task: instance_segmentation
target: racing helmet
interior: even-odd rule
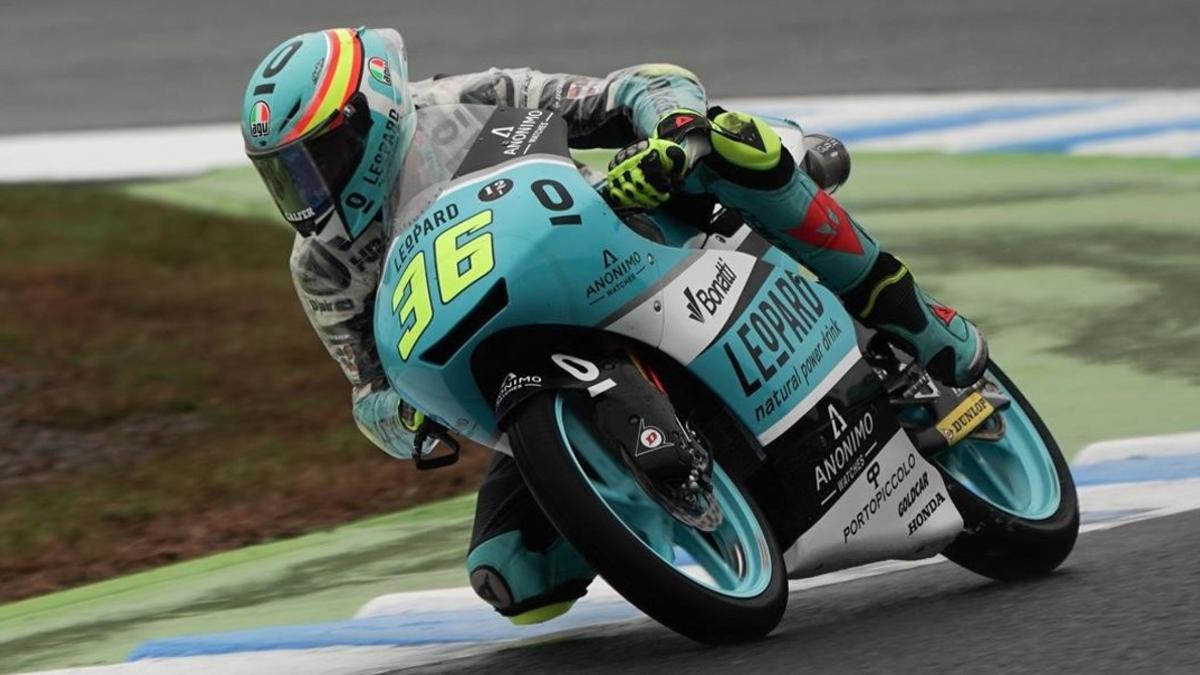
[[[414,108],[407,87],[408,71],[402,37],[393,29],[337,28],[299,35],[280,44],[255,69],[244,95],[242,132],[247,153],[283,216],[302,235],[340,235],[334,228],[343,229],[350,240],[357,238],[373,220],[380,217],[411,141],[415,125]]]

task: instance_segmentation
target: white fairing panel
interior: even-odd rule
[[[800,578],[885,559],[916,559],[936,555],[960,533],[964,522],[950,499],[943,480],[935,467],[921,457],[903,431],[898,431],[883,446],[871,463],[845,491],[834,505],[785,552],[784,559],[791,578]]]
[[[659,292],[616,320],[605,326],[606,330],[633,337],[658,347],[684,365],[689,364],[719,336],[730,319],[746,285],[756,261],[755,257],[735,251],[705,251],[697,251],[680,273],[669,281]]]

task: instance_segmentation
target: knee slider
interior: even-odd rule
[[[498,612],[503,613],[515,604],[510,587],[499,572],[494,567],[484,565],[476,567],[470,571],[469,580],[471,587],[480,598],[494,607]]]
[[[532,551],[526,548],[519,532],[513,531],[487,540],[476,546],[469,554],[467,560],[470,584],[477,595],[495,608],[498,613],[515,621],[519,619],[529,622],[530,617],[550,617],[555,613],[544,611],[553,606],[563,611],[584,594],[594,574],[582,559],[561,540],[552,545],[545,552]]]

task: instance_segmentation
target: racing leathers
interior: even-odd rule
[[[311,237],[296,236],[290,262],[294,283],[307,315],[331,356],[336,360],[351,383],[354,420],[365,435],[384,451],[398,458],[411,457],[414,433],[423,415],[405,404],[386,382],[375,346],[372,328],[374,298],[388,244],[382,223],[374,222],[353,242],[333,228]],[[527,68],[507,69],[494,68],[478,73],[434,78],[409,84],[416,107],[462,103],[550,109],[558,112],[568,124],[571,147],[618,147],[653,134],[656,125],[665,114],[676,109],[704,110],[706,104],[705,93],[695,74],[668,64],[646,64],[616,71],[603,78],[544,73]]]
[[[657,160],[681,191],[714,198],[740,214],[746,222],[818,275],[861,319],[889,333],[933,369],[938,366],[947,380],[971,381],[987,356],[977,331],[959,315],[923,295],[902,263],[882,250],[797,164],[767,125],[750,116],[714,111],[710,125],[726,135],[712,137],[712,152],[682,180],[678,155],[665,140],[641,144],[617,156],[647,170]],[[463,103],[551,109],[567,122],[571,147],[619,147],[654,138],[690,117],[705,117],[707,103],[703,87],[692,73],[675,65],[649,64],[619,70],[603,78],[543,73],[529,69],[500,69],[411,83],[416,107]],[[365,435],[392,456],[408,458],[422,415],[402,402],[384,376],[372,334],[373,304],[388,243],[382,222],[372,223],[354,242],[334,230],[295,239],[290,264],[300,298],[315,329],[352,384],[354,418]],[[531,497],[511,457],[496,452],[480,490],[467,563],[471,584],[479,595],[516,623],[543,621],[564,612],[585,590],[595,574],[569,543],[562,539]],[[640,178],[619,162],[607,185],[620,185],[625,201],[648,206],[663,203],[670,195],[660,190],[640,189]]]

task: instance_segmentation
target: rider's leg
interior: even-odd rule
[[[962,316],[923,293],[904,264],[884,250],[826,193],[801,171],[774,131],[764,122],[745,114],[720,112],[712,122],[748,140],[738,141],[713,133],[713,151],[689,176],[686,190],[712,194],[727,207],[736,210],[756,230],[814,272],[827,287],[839,294],[848,309],[865,323],[883,331],[925,364],[931,375],[948,384],[967,385],[978,379],[986,365],[987,349],[980,332]]]
[[[583,596],[595,573],[567,541],[561,537],[537,505],[519,473],[515,461],[506,455],[495,453],[478,494],[474,525],[467,562],[471,585],[478,595],[515,623],[521,625],[546,621],[565,613],[579,597]]]

